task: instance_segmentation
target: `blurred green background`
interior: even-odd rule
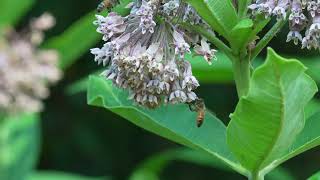
[[[127,179],[142,161],[155,154],[180,146],[137,127],[113,113],[87,105],[86,100],[86,93],[82,92],[70,95],[66,92],[69,85],[95,71],[99,69],[88,49],[72,66],[68,67],[64,73],[64,79],[51,89],[51,96],[46,101],[45,111],[41,115],[41,155],[36,169],[43,170],[54,170],[74,173],[87,176],[100,177],[108,176],[114,179]],[[72,24],[95,9],[99,1],[95,0],[37,0],[29,12],[17,24],[18,29],[27,24],[31,18],[40,16],[43,12],[47,11],[53,14],[57,21],[57,25],[51,30],[47,32],[47,39],[61,34]],[[236,105],[237,97],[235,86],[229,80],[218,84],[203,83],[198,92],[205,100],[208,108],[212,110],[218,117],[228,123],[228,117]],[[231,172],[180,161],[173,161],[162,171],[160,179],[169,180],[224,179],[246,179],[241,176]],[[297,179],[305,179],[320,169],[320,148],[316,148],[285,163],[284,168]],[[298,55],[305,57],[318,54],[318,52],[307,52],[285,42],[287,30],[283,30],[271,44],[277,52],[294,56]],[[76,44],[87,38],[87,33],[80,38],[74,39],[72,43]],[[101,41],[97,37],[95,46],[94,42],[92,48],[101,45]],[[215,68],[214,64],[209,68]]]

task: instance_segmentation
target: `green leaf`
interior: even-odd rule
[[[105,108],[123,117],[136,125],[161,136],[190,147],[204,151],[219,159],[227,165],[240,173],[244,174],[245,170],[237,163],[228,148],[226,142],[226,129],[223,123],[209,112],[208,111],[203,125],[200,129],[195,126],[196,113],[190,111],[187,105],[171,105],[163,106],[155,110],[152,110],[140,107],[134,105],[132,101],[128,100],[128,93],[122,90],[113,87],[111,82],[106,80],[101,77],[94,76],[90,76],[88,87],[88,96],[87,94],[88,104]]]
[[[67,173],[54,171],[36,171],[38,172],[34,172],[27,177],[26,180],[108,180],[112,178],[102,177],[98,178],[81,176],[79,175]]]
[[[313,177],[308,178],[308,180],[320,180],[320,172],[317,173],[312,176]]]
[[[306,69],[303,64],[296,60],[287,60],[277,55],[273,50],[269,49],[267,60],[263,65],[256,69],[253,75],[249,92],[247,96],[241,98],[236,108],[235,112],[231,116],[231,121],[227,130],[227,140],[229,146],[242,165],[252,172],[257,173],[269,165],[283,156],[288,150],[298,134],[300,133],[304,125],[304,108],[317,91],[317,87],[314,81],[305,73]],[[265,169],[265,173],[272,169]]]
[[[8,118],[1,122],[0,127],[0,179],[16,180],[20,180],[24,178],[28,174],[32,171],[35,166],[38,159],[39,150],[40,142],[40,131],[38,115],[34,114],[27,114],[19,116]]]
[[[7,26],[11,26],[15,25],[20,18],[30,9],[35,1],[36,0],[1,0],[0,3],[0,28]]]
[[[45,43],[43,47],[50,49],[55,49],[59,52],[60,58],[60,68],[65,69],[72,65],[77,59],[85,53],[89,51],[89,49],[101,39],[101,34],[96,32],[96,27],[92,24],[95,19],[95,12],[91,12],[83,17],[72,25],[62,34],[49,40]],[[128,14],[129,9],[123,8],[132,0],[123,0],[120,4],[113,9],[113,11],[117,12],[122,15]]]
[[[230,40],[230,31],[235,27],[238,22],[238,17],[236,11],[233,6],[230,0],[185,0],[193,6],[201,17],[210,25],[212,29],[216,31],[227,39]]]
[[[237,49],[244,47],[242,46],[246,46],[251,39],[249,39],[253,37],[250,37],[251,34],[253,30],[253,21],[250,19],[244,19],[240,21],[231,31],[232,42],[233,48],[239,50]]]

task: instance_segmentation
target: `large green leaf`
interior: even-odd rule
[[[0,28],[4,26],[11,26],[15,24],[32,6],[35,1],[36,0],[1,0],[0,3]]]
[[[219,159],[224,163],[240,173],[244,174],[245,170],[237,163],[228,148],[226,142],[226,129],[223,123],[209,112],[208,111],[202,128],[197,128],[195,125],[196,114],[190,111],[187,105],[173,105],[163,106],[155,110],[146,109],[141,107],[135,106],[132,101],[128,100],[128,93],[122,90],[113,87],[111,82],[104,79],[103,77],[91,76],[88,85],[88,103],[91,105],[102,107],[107,109],[123,117],[138,126],[164,137],[187,146],[204,151]]]
[[[241,98],[236,108],[235,112],[231,116],[231,121],[228,127],[227,134],[228,145],[241,163],[245,167],[252,172],[257,173],[287,153],[288,150],[298,134],[300,133],[304,125],[304,108],[309,101],[314,95],[317,90],[316,83],[305,73],[306,69],[303,64],[296,60],[287,60],[277,55],[273,50],[269,49],[267,60],[263,65],[256,69],[253,75],[249,92],[247,96]],[[272,169],[265,169],[265,173]]]
[[[133,172],[129,179],[132,180],[139,180],[143,179],[154,180],[160,180],[162,171],[173,161],[177,161],[176,160],[194,164],[201,166],[212,167],[210,168],[218,169],[224,171],[232,172],[233,170],[223,164],[218,159],[211,156],[207,153],[195,150],[184,148],[180,148],[178,149],[174,149],[159,153],[150,157],[145,160],[139,165],[137,167]],[[268,175],[267,179],[272,180],[294,180],[295,178],[287,171],[283,168],[277,168]]]
[[[0,126],[0,179],[15,180],[22,180],[28,174],[32,171],[36,163],[38,158],[40,139],[40,134],[39,120],[37,115],[33,114],[29,114],[10,118],[4,120]]]
[[[185,0],[192,5],[203,19],[211,26],[213,30],[217,31],[218,33],[222,35],[226,38],[230,40],[230,31],[235,27],[238,22],[238,17],[236,11],[231,2],[231,0]]]
[[[91,12],[83,17],[68,28],[65,32],[58,36],[48,40],[43,47],[46,48],[55,49],[59,52],[60,56],[60,67],[64,69],[67,68],[75,62],[80,56],[89,51],[90,47],[97,43],[102,35],[96,32],[96,27],[92,24],[95,19],[95,15],[94,17],[95,12]],[[122,15],[128,14],[129,10],[124,7],[132,0],[123,0],[120,4],[113,9],[113,11],[117,12]]]
[[[34,172],[27,177],[26,180],[108,180],[112,178],[102,177],[98,178],[81,176],[79,175],[67,173],[54,171],[36,171],[38,172]]]

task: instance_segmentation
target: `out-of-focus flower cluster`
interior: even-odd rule
[[[215,57],[215,50],[210,48],[210,46],[205,39],[198,36],[187,31],[178,25],[177,21],[193,24],[199,24],[206,25],[191,6],[178,0],[137,0],[130,4],[131,12],[126,17],[122,17],[112,11],[106,18],[97,14],[97,20],[93,23],[98,26],[97,31],[103,35],[103,39],[105,43],[102,48],[95,48],[90,50],[95,56],[95,61],[108,67],[103,74],[106,78],[112,80],[116,86],[130,91],[130,98],[139,104],[149,108],[155,108],[164,103],[185,103],[197,100],[197,95],[193,92],[199,85],[197,79],[193,76],[192,71],[191,64],[185,60],[185,54],[190,52],[191,46],[194,46],[195,53],[204,57],[210,64]]]
[[[274,15],[277,16],[278,20],[285,19],[289,14],[289,25],[290,31],[287,38],[287,42],[292,40],[296,46],[299,42],[302,42],[302,48],[306,48],[310,49],[312,48],[316,49],[320,49],[319,39],[320,37],[320,0],[255,0],[257,1],[253,4],[248,7],[253,11],[254,14],[263,14],[267,17]],[[301,34],[305,30],[305,37]]]
[[[37,46],[43,41],[43,31],[52,27],[55,23],[54,19],[50,14],[45,14],[30,23],[30,27],[23,33],[18,33],[12,30],[8,30],[4,35],[0,37],[0,110],[1,114],[10,115],[18,114],[28,112],[37,112],[41,110],[42,106],[41,100],[49,95],[48,85],[53,83],[60,79],[61,73],[57,67],[58,56],[56,51],[52,50],[40,50]]]

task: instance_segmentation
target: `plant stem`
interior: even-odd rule
[[[262,175],[258,172],[255,172],[251,174],[248,178],[248,180],[264,180],[264,176]]]
[[[254,59],[267,45],[280,30],[285,24],[286,22],[286,20],[281,20],[277,22],[267,33],[259,42],[256,46],[252,53],[251,58],[252,59]]]
[[[250,62],[249,58],[240,58],[234,61],[233,60],[233,65],[234,77],[236,85],[238,96],[240,98],[248,93],[250,84]]]

